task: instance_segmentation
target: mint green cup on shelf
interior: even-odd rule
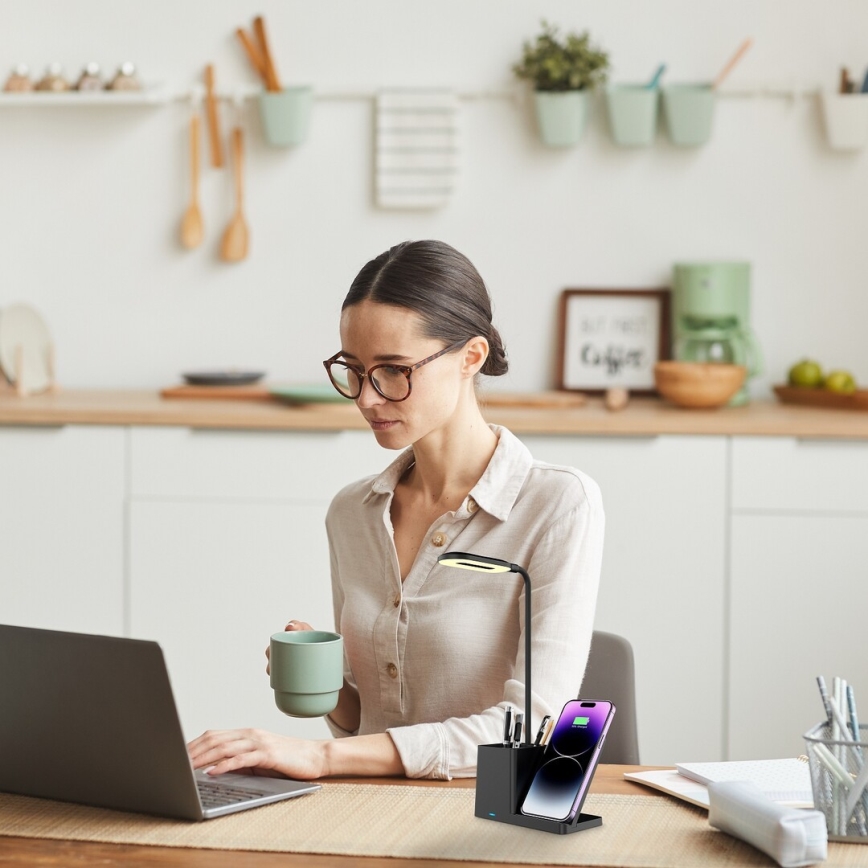
[[[550,147],[567,147],[577,144],[587,124],[588,112],[588,93],[584,90],[558,91],[538,91],[534,91],[534,100],[539,131],[543,142]]]
[[[670,138],[676,146],[693,147],[705,144],[710,139],[715,105],[715,93],[710,83],[698,83],[696,84],[677,84],[667,85],[662,88],[663,102],[663,109]]]
[[[270,638],[270,681],[277,707],[288,716],[307,718],[326,715],[336,707],[340,690],[343,685],[343,640],[339,634],[326,631],[307,630],[275,633]]]
[[[659,88],[636,84],[615,84],[606,89],[606,99],[612,135],[618,145],[626,147],[642,147],[652,145],[656,135],[659,99]]]
[[[276,92],[266,91],[259,94],[259,107],[264,136],[268,144],[279,147],[287,147],[303,143],[307,139],[313,100],[313,92],[310,86],[288,87]]]

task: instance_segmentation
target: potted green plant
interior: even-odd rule
[[[563,41],[559,37],[558,28],[542,20],[542,31],[533,42],[524,42],[522,60],[513,66],[513,71],[518,78],[530,81],[533,85],[536,112],[542,139],[549,146],[562,147],[577,144],[586,124],[588,113],[588,95],[591,90],[605,81],[609,62],[607,53],[593,46],[587,31],[581,34],[568,33]]]

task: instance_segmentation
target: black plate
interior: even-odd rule
[[[203,386],[238,386],[256,383],[265,376],[265,372],[235,371],[201,371],[186,373],[182,375],[187,384]]]

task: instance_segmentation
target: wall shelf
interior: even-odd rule
[[[101,91],[81,92],[77,91],[51,92],[0,93],[0,108],[13,107],[37,107],[130,106],[153,107],[168,103],[172,95],[166,86],[160,85],[147,85],[138,91]]]

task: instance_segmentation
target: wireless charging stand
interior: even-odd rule
[[[522,744],[516,747],[493,744],[478,746],[475,816],[486,819],[558,834],[567,834],[603,825],[602,817],[581,812],[571,823],[520,814],[519,808],[544,755],[545,747]]]

